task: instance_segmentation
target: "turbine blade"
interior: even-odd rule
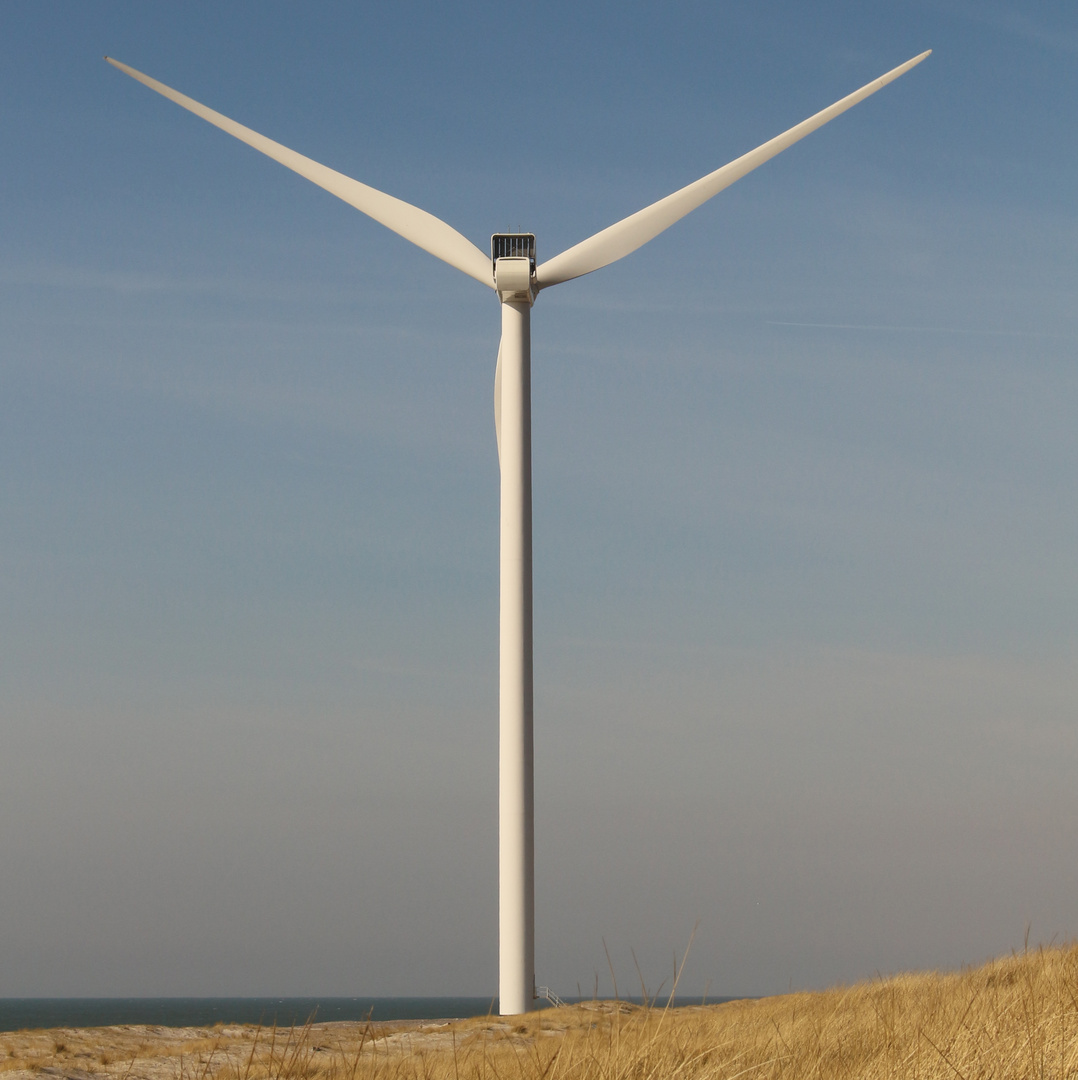
[[[112,58],[104,57],[110,64],[179,105],[321,187],[426,251],[492,288],[494,284],[490,257],[450,226],[428,212],[359,182],[257,133],[144,74]]]
[[[542,288],[570,280],[601,268],[631,253],[727,187],[771,158],[894,80],[931,54],[929,50],[917,56],[778,136],[704,177],[597,233],[540,265],[536,272],[537,284]]]
[[[495,430],[499,464],[501,460],[500,454],[501,440],[501,396],[502,348],[500,339],[496,364],[494,388],[494,412]]]

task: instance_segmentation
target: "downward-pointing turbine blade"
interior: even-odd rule
[[[500,466],[501,458],[501,385],[502,363],[502,345],[500,340],[496,364],[494,388],[494,414],[496,441]]]
[[[592,272],[628,255],[743,176],[903,74],[931,54],[929,50],[910,60],[752,151],[659,201],[614,224],[540,265],[535,273],[539,287],[548,287]]]
[[[300,154],[224,116],[150,77],[112,58],[104,57],[110,64],[179,105],[323,188],[419,247],[492,288],[494,284],[490,258],[453,228],[430,213],[366,185]]]

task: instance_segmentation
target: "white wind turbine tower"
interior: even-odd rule
[[[532,682],[532,569],[530,378],[530,312],[539,291],[597,270],[633,252],[732,183],[909,70],[931,54],[929,49],[750,152],[536,266],[533,234],[501,234],[492,236],[490,257],[444,222],[425,211],[343,175],[261,135],[116,60],[106,57],[108,63],[343,200],[413,243],[493,289],[501,302],[502,330],[495,376],[495,419],[501,475],[500,550],[499,829],[500,1013],[505,1016],[528,1011],[535,996],[534,961],[534,896]]]

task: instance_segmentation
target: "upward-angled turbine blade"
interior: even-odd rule
[[[928,50],[755,149],[691,184],[605,229],[540,265],[535,273],[539,287],[548,287],[592,272],[628,255],[743,176],[903,74],[931,54]]]
[[[430,213],[366,185],[300,154],[224,116],[150,77],[112,58],[104,57],[110,64],[186,109],[323,188],[414,244],[492,288],[494,284],[490,258],[453,228]]]

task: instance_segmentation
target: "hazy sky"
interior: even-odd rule
[[[930,60],[736,185],[622,263],[542,294],[533,313],[537,978],[560,993],[609,989],[604,937],[623,992],[634,984],[631,948],[655,990],[699,923],[683,982],[687,993],[765,994],[911,968],[959,965],[1078,930],[1078,18],[1073,0],[580,4],[11,3],[0,13],[0,996],[186,994],[494,994],[497,981],[497,467],[491,397],[500,316],[493,293],[107,66],[114,55],[288,146],[439,215],[485,249],[492,230],[534,230],[541,260],[728,161],[928,47]]]

